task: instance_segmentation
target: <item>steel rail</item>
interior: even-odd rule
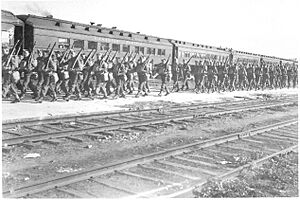
[[[242,100],[227,102],[216,102],[212,103],[183,105],[179,107],[176,106],[163,109],[159,108],[146,109],[136,110],[122,110],[111,112],[99,112],[74,114],[70,114],[55,116],[51,116],[31,118],[22,119],[4,120],[2,123],[2,129],[7,129],[15,127],[17,125],[22,126],[37,125],[53,123],[57,123],[67,121],[76,121],[82,119],[91,119],[97,117],[118,116],[124,114],[146,113],[153,112],[158,112],[162,110],[172,111],[177,110],[189,108],[192,109],[202,108],[206,108],[223,105],[225,106],[228,105],[243,104],[259,102],[264,102],[264,100],[262,99],[255,99],[251,100]],[[274,101],[279,101],[288,100],[284,98],[284,99],[279,100],[277,99],[272,100]]]
[[[290,125],[298,123],[298,119],[292,119],[294,120],[289,120],[246,131],[231,134],[215,138],[209,140],[196,142],[194,143],[172,148],[158,152],[152,153],[144,156],[140,156],[132,159],[128,159],[124,161],[111,164],[100,167],[93,168],[89,170],[78,172],[71,174],[52,179],[48,179],[44,180],[17,188],[13,192],[7,191],[3,191],[3,197],[8,198],[13,198],[20,197],[58,187],[63,186],[80,181],[86,180],[94,177],[113,172],[116,170],[121,170],[125,169],[141,164],[153,161],[164,158],[169,156],[173,156],[184,153],[184,152],[193,151],[195,147],[202,148],[209,147],[214,145],[236,140],[242,138],[251,136],[268,131]],[[138,194],[137,196],[144,195]]]
[[[33,135],[15,137],[2,140],[2,144],[9,145],[14,145],[19,144],[30,141],[31,142],[39,141],[56,138],[86,134],[87,133],[97,133],[101,132],[114,130],[127,128],[141,126],[146,125],[159,124],[167,122],[191,119],[201,117],[209,117],[227,114],[244,111],[260,109],[273,107],[291,105],[295,102],[291,102],[289,103],[277,103],[265,105],[261,106],[261,105],[254,106],[252,105],[248,107],[239,108],[231,110],[204,113],[202,114],[196,114],[192,113],[188,114],[171,116],[153,119],[147,119],[139,121],[119,123],[117,124],[102,125],[91,127],[80,128],[73,130],[67,130],[59,131],[48,133],[44,133]]]

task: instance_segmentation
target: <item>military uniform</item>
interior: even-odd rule
[[[22,98],[25,96],[28,86],[33,92],[35,89],[35,88],[31,80],[33,74],[33,70],[36,68],[37,64],[37,60],[35,59],[33,59],[29,60],[29,53],[26,53],[26,54],[22,60],[21,61],[19,67],[21,75],[23,72],[24,74],[24,81],[22,85],[21,93],[20,98]]]
[[[139,81],[138,88],[138,94],[137,92],[136,97],[138,97],[142,91],[145,91],[144,95],[148,93],[145,92],[146,90],[145,86],[147,79],[147,69],[144,62],[143,62],[141,58],[140,58],[137,64],[136,69],[138,77],[138,83]]]
[[[109,78],[108,65],[105,61],[101,61],[101,60],[98,56],[98,60],[96,60],[93,67],[95,70],[96,81],[95,92],[96,95],[99,95],[99,92],[102,92],[104,96],[103,98],[107,98],[106,86],[108,81],[109,81]]]
[[[189,90],[188,80],[189,81],[191,77],[191,68],[189,64],[187,63],[183,63],[183,84],[181,88],[181,90],[184,90],[184,87],[186,87],[186,90]]]
[[[75,92],[77,97],[77,101],[81,99],[81,92],[79,86],[79,76],[83,68],[83,63],[82,59],[78,58],[78,59],[74,66],[74,63],[77,57],[72,57],[63,64],[67,63],[68,65],[69,77],[70,75],[69,84],[69,89],[66,94],[65,99],[67,101],[68,101],[71,95]]]
[[[8,55],[3,55],[2,58],[2,73],[3,81],[2,96],[5,98],[10,90],[11,93],[15,98],[16,99],[11,102],[14,103],[21,101],[17,93],[18,91],[16,84],[20,77],[18,70],[18,66],[19,62],[18,56],[13,56],[10,61],[11,62],[7,63]]]

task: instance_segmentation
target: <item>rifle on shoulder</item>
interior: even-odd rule
[[[47,59],[47,61],[46,65],[44,69],[47,69],[49,65],[50,61],[51,58],[54,51],[54,47],[56,46],[56,42],[55,42],[51,49],[51,50]]]
[[[123,63],[125,59],[129,52],[126,52],[126,53],[121,62],[121,65]]]
[[[33,56],[34,51],[36,44],[36,40],[33,45],[32,50],[30,53],[27,64],[27,69],[31,69],[29,67],[31,64]]]
[[[94,49],[92,49],[87,57],[84,61],[84,67],[87,63],[88,61],[92,56],[93,51],[94,53]]]
[[[6,62],[5,66],[8,67],[9,64],[12,58],[12,56],[13,56],[16,49],[16,47],[20,41],[18,39],[17,41],[13,47],[12,51],[10,53]]]
[[[83,50],[83,48],[81,48],[81,49],[76,56],[76,57],[70,69],[73,70],[81,54]]]

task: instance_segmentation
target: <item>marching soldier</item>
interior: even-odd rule
[[[44,81],[42,85],[42,90],[38,99],[36,100],[41,103],[43,99],[47,94],[49,88],[52,96],[52,98],[51,102],[57,101],[56,91],[55,90],[56,80],[55,75],[57,78],[57,74],[56,74],[58,62],[55,55],[53,54],[48,57],[45,65],[43,69],[42,70],[44,78]]]
[[[139,81],[138,88],[138,92],[135,97],[139,97],[140,94],[143,90],[144,92],[144,96],[147,95],[147,94],[145,86],[147,79],[146,75],[147,73],[147,69],[145,64],[146,58],[144,58],[140,57],[137,63],[136,69],[138,77],[138,83]]]
[[[248,85],[247,90],[253,90],[251,89],[255,87],[254,80],[255,79],[254,68],[253,69],[254,64],[247,63],[249,64],[247,64],[246,73]]]
[[[183,84],[181,88],[181,90],[184,90],[184,87],[186,87],[185,91],[186,90],[189,90],[188,80],[189,81],[191,77],[191,68],[189,64],[184,59],[183,61]]]
[[[75,92],[76,94],[76,100],[81,100],[81,94],[80,89],[78,83],[79,77],[79,73],[82,71],[83,67],[83,62],[80,58],[81,51],[79,52],[77,56],[74,50],[71,50],[71,58],[62,64],[68,64],[68,68],[70,79],[70,87],[66,94],[67,95],[63,98],[67,101],[69,101],[70,96]]]
[[[155,73],[154,78],[158,75],[160,75],[162,81],[161,85],[161,89],[158,95],[161,96],[163,91],[165,90],[166,92],[165,96],[169,95],[170,93],[167,87],[167,83],[170,81],[171,77],[171,68],[169,64],[168,65],[169,60],[170,56],[168,59],[168,60],[162,59],[162,61],[158,66],[158,68],[156,74]]]
[[[9,49],[6,47],[4,47],[2,53],[2,72],[3,82],[2,97],[6,97],[9,91],[11,92],[11,94],[16,98],[11,102],[14,103],[20,102],[20,99],[17,92],[17,88],[16,83],[19,81],[20,77],[18,70],[19,59],[17,55],[13,55],[14,48],[11,53],[12,55],[9,54]],[[11,58],[8,57],[12,56],[11,57]]]
[[[172,74],[173,84],[172,93],[175,89],[175,92],[179,92],[180,88],[179,87],[179,83],[180,71],[180,67],[178,61],[178,60],[179,59],[175,58],[172,70]]]
[[[29,51],[25,50],[24,51],[24,58],[21,60],[20,65],[20,72],[24,74],[24,81],[22,85],[21,93],[20,98],[21,99],[25,96],[27,89],[28,86],[33,92],[35,90],[34,86],[31,80],[31,76],[33,75],[33,72],[37,65],[37,60],[32,58],[32,55],[30,55],[34,52],[29,53]]]
[[[218,92],[222,91],[221,90],[225,91],[225,87],[224,84],[225,80],[226,68],[226,62],[222,63],[221,61],[221,63],[218,67],[218,68],[217,72],[218,70],[217,77],[218,75],[217,84]]]
[[[231,64],[230,66],[229,64],[228,70],[228,74],[229,84],[228,88],[230,92],[235,90],[235,85],[236,69],[236,64]]]
[[[297,68],[298,70],[298,65],[294,63],[293,64],[292,72],[293,74],[293,81],[292,79],[293,84],[293,88],[295,88],[297,84],[298,80],[298,72]]]
[[[99,95],[99,93],[100,91],[103,95],[103,99],[107,99],[106,85],[109,80],[108,64],[107,63],[101,55],[102,54],[97,54],[97,59],[94,63],[93,69],[95,70],[96,81],[96,85],[94,93],[96,94],[94,95]]]
[[[237,64],[237,86],[239,90],[244,90],[246,87],[246,73],[247,73],[245,69],[243,64],[242,63],[238,63],[240,64]]]

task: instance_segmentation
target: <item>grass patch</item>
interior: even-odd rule
[[[236,177],[232,179],[224,180],[211,180],[206,183],[203,187],[199,188],[196,187],[193,191],[194,196],[200,198],[206,197],[210,198],[227,197],[298,197],[298,153],[292,152],[291,153],[284,155],[271,158],[267,162],[260,166],[253,166],[244,170]]]

